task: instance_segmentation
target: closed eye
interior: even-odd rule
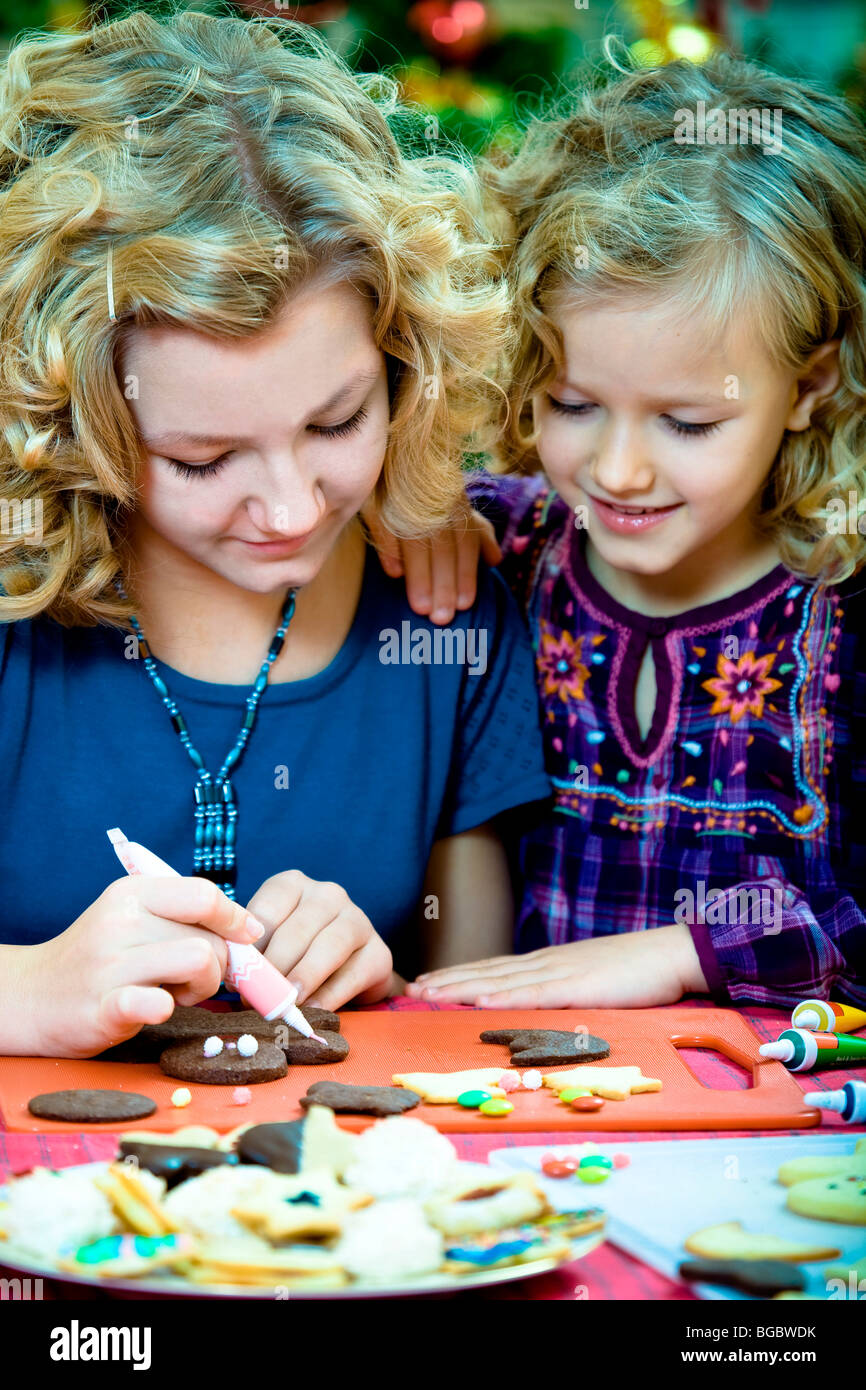
[[[590,402],[576,403],[570,403],[562,402],[548,393],[547,399],[553,409],[560,413],[571,416],[580,416],[595,408],[594,404]]]
[[[212,476],[218,472],[224,467],[231,455],[229,451],[208,463],[192,465],[169,457],[167,461],[182,477],[191,478],[195,476]]]
[[[668,415],[660,417],[666,421],[668,426],[673,432],[682,436],[698,437],[707,435],[718,429],[722,422],[718,421],[699,423],[683,421]]]
[[[331,426],[317,426],[313,425],[307,426],[313,433],[330,438],[344,436],[358,430],[367,417],[368,413],[366,407],[362,406],[347,421]]]

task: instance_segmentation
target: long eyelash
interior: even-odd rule
[[[328,437],[341,437],[357,430],[366,419],[368,413],[366,407],[361,407],[350,419],[338,425],[325,427],[316,425],[312,427],[316,433]]]
[[[694,423],[681,421],[667,415],[665,418],[674,432],[686,436],[702,436],[710,434],[719,428],[721,422]]]
[[[565,415],[581,415],[586,409],[591,408],[591,402],[586,402],[569,404],[558,400],[548,394],[548,401],[553,409]]]
[[[199,465],[191,465],[181,461],[170,458],[167,460],[172,467],[185,478],[189,478],[201,476],[212,476],[223,468],[229,457],[228,452],[210,463]]]

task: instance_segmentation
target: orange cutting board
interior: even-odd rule
[[[457,1105],[419,1105],[409,1113],[447,1132],[625,1130],[698,1130],[807,1128],[820,1123],[820,1111],[806,1106],[800,1086],[781,1063],[760,1057],[758,1036],[740,1015],[725,1009],[616,1010],[343,1012],[340,1019],[351,1050],[345,1061],[332,1066],[291,1066],[285,1079],[251,1087],[253,1099],[246,1107],[232,1103],[232,1087],[186,1084],[163,1075],[157,1064],[38,1058],[0,1058],[0,1106],[9,1131],[80,1131],[82,1125],[36,1119],[27,1110],[28,1099],[41,1092],[79,1088],[119,1089],[143,1093],[157,1102],[155,1114],[137,1122],[108,1122],[85,1126],[89,1130],[173,1130],[196,1123],[227,1131],[243,1123],[293,1119],[303,1113],[297,1101],[314,1081],[330,1079],[352,1084],[389,1085],[394,1073],[439,1072],[511,1065],[507,1047],[480,1042],[480,1031],[505,1027],[583,1029],[610,1042],[611,1055],[601,1066],[639,1065],[644,1075],[662,1080],[662,1091],[607,1101],[598,1112],[579,1113],[559,1102],[550,1088],[512,1093],[513,1111],[505,1117],[489,1117]],[[706,1047],[726,1055],[753,1075],[750,1089],[711,1089],[696,1078],[677,1049]],[[192,1104],[182,1109],[171,1106],[171,1092],[184,1084],[192,1093]],[[373,1122],[371,1117],[340,1115],[340,1125],[358,1131]],[[545,1066],[542,1073],[567,1069]]]

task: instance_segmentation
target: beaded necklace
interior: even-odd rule
[[[255,723],[258,705],[268,682],[270,668],[282,649],[286,632],[295,610],[295,589],[289,589],[283,604],[280,622],[259,673],[245,701],[246,713],[236,740],[215,777],[209,773],[200,754],[193,744],[184,719],[164,680],[160,676],[140,624],[134,615],[130,616],[147,674],[169,715],[173,727],[197,771],[194,788],[195,810],[195,841],[193,874],[213,881],[230,899],[234,900],[237,871],[235,850],[238,812],[229,773],[241,758]],[[125,602],[129,601],[121,584],[117,581],[116,588]]]

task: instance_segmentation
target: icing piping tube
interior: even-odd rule
[[[227,941],[228,966],[225,977],[226,983],[243,994],[250,1004],[268,1021],[279,1018],[307,1037],[323,1042],[295,1005],[298,989],[289,983],[263,954],[252,945]],[[144,847],[128,840],[120,829],[115,828],[106,832],[122,865],[129,875],[180,876],[174,869]]]
[[[850,1006],[838,1004],[817,999],[811,999],[800,1002],[794,1009],[791,1018],[792,1027],[798,1027],[812,1030],[847,1034],[866,1027],[866,1011]]]
[[[797,1028],[783,1031],[777,1041],[761,1045],[759,1052],[765,1057],[781,1061],[791,1071],[821,1070],[835,1066],[866,1065],[866,1038],[858,1038],[832,1033],[823,1033]]]
[[[841,1089],[834,1091],[808,1093],[803,1097],[806,1104],[822,1110],[832,1111],[840,1114],[843,1120],[849,1123],[866,1123],[866,1082],[859,1080],[852,1080],[845,1083]]]

